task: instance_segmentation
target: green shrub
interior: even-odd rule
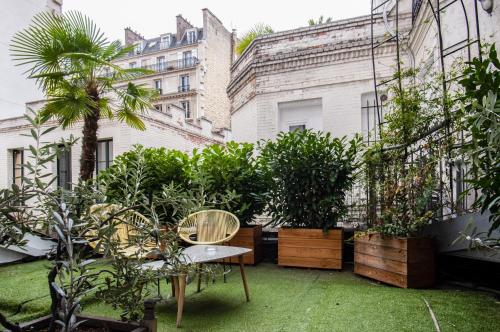
[[[269,141],[261,143],[260,148],[263,173],[268,185],[268,208],[274,224],[295,227],[320,228],[326,231],[335,226],[337,221],[347,212],[345,203],[346,191],[350,189],[354,180],[354,172],[357,167],[357,157],[361,141],[359,136],[347,142],[346,138],[332,138],[329,133],[314,132],[307,130],[279,134],[276,141]]]
[[[243,143],[229,142],[226,146],[212,145],[205,148],[199,154],[195,153],[192,159],[193,169],[193,185],[197,182],[197,178],[205,183],[205,190],[210,194],[217,194],[221,195],[231,191],[235,194],[232,201],[224,206],[216,206],[216,208],[227,209],[238,217],[243,226],[251,222],[254,215],[262,213],[265,204],[262,198],[265,192],[266,187],[260,174],[256,159],[253,155],[254,148],[253,144],[247,143]]]
[[[172,182],[176,185],[186,188],[189,182],[189,156],[182,152],[175,150],[167,150],[164,148],[145,148],[140,145],[136,145],[133,150],[124,153],[114,159],[113,164],[110,168],[99,173],[98,181],[104,188],[108,201],[120,203],[124,201],[123,190],[124,183],[128,183],[127,178],[127,169],[135,167],[139,157],[144,159],[144,163],[140,163],[144,168],[144,179],[140,183],[140,189],[148,199],[152,198],[154,194],[161,192],[163,186]]]

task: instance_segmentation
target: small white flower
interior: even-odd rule
[[[471,239],[471,236],[466,236],[466,240],[469,241],[471,241],[472,237]]]

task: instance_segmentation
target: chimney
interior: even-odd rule
[[[128,27],[124,29],[125,31],[125,46],[129,46],[133,44],[138,41],[144,40],[144,37],[138,33],[134,31],[129,27]]]
[[[183,15],[177,15],[176,18],[176,29],[177,27],[176,34],[176,39],[177,41],[181,41],[182,36],[183,36],[186,29],[193,28],[193,27],[190,22],[189,22],[181,16]]]

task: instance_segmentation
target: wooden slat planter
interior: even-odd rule
[[[249,265],[254,265],[261,261],[263,256],[262,225],[257,225],[250,227],[246,227],[240,228],[238,232],[235,237],[228,242],[228,245],[232,246],[241,247],[252,249],[252,252],[247,253],[243,256],[244,260],[244,264]],[[231,258],[229,263],[238,263],[238,258]]]
[[[342,269],[343,237],[343,229],[332,229],[326,234],[320,229],[295,229],[281,228],[278,232],[278,266],[285,266],[330,269]]]
[[[404,288],[424,288],[433,287],[435,283],[435,261],[432,240],[428,238],[405,238],[380,236],[380,234],[371,234],[355,238],[354,251],[354,273],[367,277],[389,284]]]

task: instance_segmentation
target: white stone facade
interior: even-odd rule
[[[15,33],[23,29],[29,25],[31,20],[34,15],[42,11],[48,11],[56,13],[61,13],[62,0],[4,0],[1,2],[0,23],[0,72],[1,76],[0,85],[0,119],[17,116],[24,114],[26,102],[43,98],[43,94],[37,87],[34,81],[26,79],[22,67],[16,66],[11,57],[9,47],[11,40]]]
[[[176,33],[166,33],[155,38],[147,39],[129,28],[125,29],[125,46],[134,45],[134,51],[130,54],[115,63],[123,68],[142,67],[154,71],[154,73],[146,75],[134,81],[159,90],[159,96],[154,106],[167,114],[171,105],[186,109],[186,118],[198,121],[203,118],[210,119],[216,128],[228,128],[230,124],[229,100],[225,91],[230,77],[229,70],[233,56],[233,33],[228,31],[217,17],[207,9],[203,9],[203,28],[195,27],[180,15],[177,16],[177,28]]]
[[[374,92],[370,34],[370,15],[266,35],[255,39],[231,67],[231,81],[227,90],[231,103],[233,138],[238,141],[256,142],[261,139],[273,139],[279,131],[290,130],[301,124],[308,128],[330,132],[335,136],[349,136],[359,133],[365,134],[375,126],[374,116],[364,108],[368,104],[373,107]],[[440,68],[436,25],[429,9],[428,1],[424,1],[414,22],[412,16],[412,1],[402,0],[399,4],[399,28],[401,39],[401,59],[404,66],[416,66],[420,68],[429,63],[439,72]],[[445,36],[444,47],[452,45],[465,35],[463,13],[459,0],[442,13],[443,36]],[[375,49],[376,75],[379,82],[390,77],[396,68],[396,48],[394,43],[386,43]],[[487,43],[498,42],[500,25],[500,7],[497,3],[491,15],[484,12],[478,3],[480,33],[482,41]],[[374,34],[376,42],[390,38],[382,13],[375,15]],[[471,32],[469,38],[473,41],[475,33],[474,1],[465,1]],[[395,9],[388,11],[389,29],[394,29],[390,22]],[[449,67],[454,58],[450,56],[444,66]],[[281,105],[288,105],[291,113],[282,109]],[[451,1],[440,1],[443,6]]]
[[[112,158],[132,149],[133,145],[140,144],[149,147],[164,147],[168,149],[177,149],[190,154],[194,148],[201,148],[207,144],[222,144],[230,139],[230,132],[226,130],[218,131],[213,131],[212,123],[205,119],[195,122],[186,121],[184,117],[184,110],[173,106],[169,115],[155,110],[141,116],[146,126],[146,131],[141,131],[131,128],[125,124],[105,119],[99,121],[98,140],[111,140],[112,148]],[[14,178],[13,161],[13,150],[23,150],[25,162],[31,156],[27,147],[35,141],[30,137],[21,136],[29,133],[31,126],[24,117],[0,120],[0,189],[13,183]],[[66,130],[59,128],[44,136],[44,141],[57,142],[62,138],[67,139],[72,135],[76,137],[81,137],[82,123],[78,123]],[[79,162],[81,151],[81,141],[79,141],[71,148],[71,178],[73,183],[77,183],[79,175]],[[52,173],[57,174],[57,162],[47,167]],[[56,121],[50,121],[43,127],[56,126]],[[35,109],[40,105],[30,105]]]

